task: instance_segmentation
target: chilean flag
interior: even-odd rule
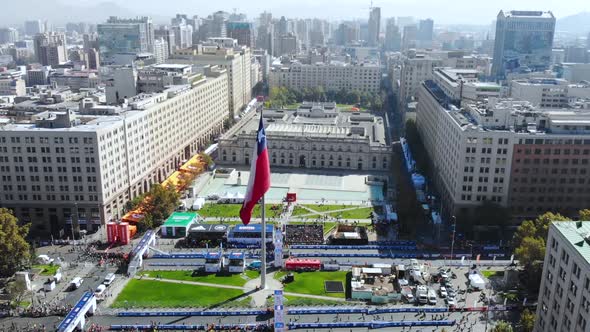
[[[257,130],[256,142],[251,163],[250,175],[244,202],[240,211],[240,217],[243,223],[246,225],[250,222],[254,207],[257,203],[264,195],[270,187],[270,172],[269,157],[267,147],[266,136],[264,128],[262,113],[261,112],[258,132]]]

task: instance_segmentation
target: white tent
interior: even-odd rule
[[[203,206],[205,203],[205,198],[201,197],[197,197],[193,203],[192,208],[194,210],[200,210]]]

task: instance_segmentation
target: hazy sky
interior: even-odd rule
[[[79,7],[90,7],[97,8],[97,4],[106,2],[113,3],[122,8],[121,13],[108,11],[108,15],[127,15],[134,14],[148,15],[163,19],[178,13],[205,16],[217,10],[232,12],[235,7],[237,12],[246,13],[250,19],[257,17],[259,13],[265,10],[272,12],[274,16],[301,17],[315,17],[336,20],[356,18],[367,18],[370,0],[255,0],[251,1],[239,0],[70,0],[0,0],[0,25],[28,18],[51,16],[54,20],[65,19],[75,19],[84,20],[84,12]],[[419,18],[432,17],[436,24],[460,23],[487,25],[494,19],[500,9],[515,10],[552,10],[557,18],[585,11],[590,11],[590,0],[389,0],[374,0],[373,5],[381,7],[383,18],[401,16],[413,16]],[[100,21],[105,14],[99,10],[93,14],[100,16]],[[78,7],[68,9],[56,4]],[[110,8],[114,6],[102,5],[101,8]],[[67,17],[69,12],[75,18]],[[88,16],[93,16],[91,11]]]
[[[238,12],[244,12],[251,18],[264,10],[268,10],[276,15],[314,17],[321,17],[333,19],[342,19],[368,16],[368,9],[370,5],[370,0],[258,0],[251,1],[237,0],[219,0],[215,1],[193,0],[108,0],[129,9],[157,13],[161,15],[172,14],[176,12],[194,13],[200,15],[204,15],[219,9],[231,12],[235,7]],[[492,20],[500,9],[535,10],[552,10],[558,18],[584,11],[590,11],[590,0],[458,0],[375,0],[373,4],[382,8],[382,17],[402,16],[430,17],[441,23],[456,23],[487,24]],[[80,0],[60,0],[63,2],[80,3]]]

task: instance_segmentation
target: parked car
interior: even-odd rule
[[[103,283],[105,286],[109,286],[114,280],[115,279],[115,275],[114,273],[110,273],[105,276]]]
[[[446,300],[448,306],[451,307],[455,307],[456,305],[456,303],[455,298],[451,297],[447,297]]]
[[[100,284],[96,289],[94,293],[95,293],[96,296],[101,296],[99,295],[103,294],[106,289],[106,286],[104,284]]]
[[[439,291],[440,293],[441,298],[446,298],[448,294],[446,288],[443,286],[441,286]]]

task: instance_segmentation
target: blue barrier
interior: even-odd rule
[[[58,325],[57,330],[59,332],[67,330],[77,317],[80,313],[84,306],[87,305],[94,295],[92,292],[85,292],[81,298],[76,304],[70,311],[61,323]]]
[[[320,250],[324,249],[349,250],[417,250],[417,246],[414,244],[407,245],[401,244],[385,244],[383,245],[361,245],[357,246],[353,245],[291,245],[289,249],[318,249]]]
[[[357,328],[359,327],[373,329],[378,329],[392,327],[430,326],[452,326],[456,324],[455,320],[437,320],[433,321],[384,321],[362,322],[343,322],[321,323],[287,323],[289,330],[302,329],[312,329],[321,328],[325,329],[330,328]]]
[[[139,324],[110,325],[110,330],[129,330],[152,331],[171,330],[175,331],[180,330],[207,330],[211,327],[217,331],[242,330],[249,330],[268,329],[268,324],[245,323],[247,324],[232,324],[210,325],[206,325],[198,324],[200,325],[186,324],[161,324],[157,325]]]
[[[309,309],[308,307],[304,309],[288,309],[287,312],[288,315],[296,315],[329,314],[367,314],[368,309],[364,308],[346,308],[324,309],[319,308],[317,309],[313,308]]]
[[[265,315],[271,313],[266,310],[248,310],[244,311],[164,311],[142,312],[135,311],[131,312],[121,312],[116,315],[122,317],[171,317],[184,316],[189,317],[199,316],[203,317],[208,316],[252,316]]]

